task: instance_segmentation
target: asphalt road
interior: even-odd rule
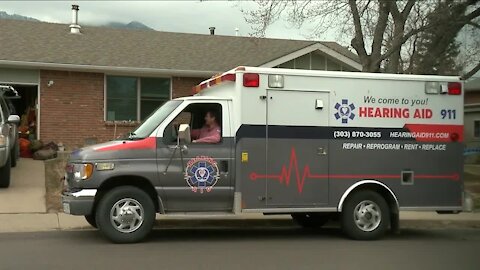
[[[368,269],[432,269],[439,270],[443,269],[476,270],[480,269],[480,230],[470,229],[413,229],[403,230],[400,235],[389,235],[384,240],[369,242],[352,241],[344,238],[338,229],[330,228],[313,231],[307,231],[296,228],[276,228],[244,229],[240,228],[218,229],[190,229],[166,229],[154,231],[147,242],[127,245],[115,245],[104,240],[97,231],[62,231],[35,233],[16,233],[0,234],[0,269],[107,269],[111,270],[124,269],[220,269],[224,270],[235,269],[353,269],[357,270]]]

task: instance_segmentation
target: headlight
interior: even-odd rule
[[[82,164],[69,164],[72,175],[73,174],[75,182],[76,181],[85,180],[91,177],[91,176],[93,172],[93,168],[94,168],[93,164],[89,163],[86,163]]]

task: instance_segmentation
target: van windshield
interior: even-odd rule
[[[146,118],[141,125],[129,134],[128,138],[133,140],[138,139],[142,139],[147,137],[157,128],[159,124],[163,122],[169,114],[175,110],[183,101],[179,100],[172,100],[167,102],[160,107]]]

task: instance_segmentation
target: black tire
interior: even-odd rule
[[[15,142],[14,147],[11,152],[11,167],[13,168],[17,166],[17,157],[18,143],[16,143]]]
[[[294,221],[299,225],[305,228],[319,228],[326,224],[330,219],[330,218],[329,214],[325,213],[293,213],[291,215]]]
[[[96,221],[95,215],[93,214],[89,215],[85,215],[85,218],[86,220],[92,227],[97,228],[98,228]]]
[[[7,188],[10,186],[11,172],[11,158],[9,157],[4,167],[0,168],[0,188]]]
[[[382,237],[390,226],[390,214],[388,205],[383,197],[376,192],[369,190],[362,190],[356,192],[349,197],[343,206],[341,218],[342,229],[347,236],[356,240],[375,240]],[[358,219],[360,223],[358,226],[354,220]],[[362,205],[369,207],[362,210]],[[361,215],[362,212],[366,214],[362,218]]]
[[[99,229],[106,238],[115,243],[132,243],[141,241],[151,232],[155,219],[155,215],[156,213],[154,203],[148,194],[139,188],[131,186],[121,186],[108,191],[99,202],[95,212],[96,223]],[[128,227],[133,231],[121,231],[114,226],[115,222],[118,222],[110,218],[112,214],[116,214],[121,221],[135,219],[134,215],[127,216],[120,216],[114,208],[117,203],[122,203],[122,201],[128,201],[139,205],[143,211],[143,218],[142,222],[134,222],[135,225]],[[135,212],[141,217],[141,209],[136,210],[126,209],[126,211]]]

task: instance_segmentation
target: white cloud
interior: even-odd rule
[[[69,24],[71,20],[71,3],[80,5],[79,18],[80,24],[102,24],[113,21],[127,23],[131,21],[139,21],[157,30],[164,31],[198,33],[208,34],[210,26],[216,26],[216,34],[225,35],[235,35],[235,28],[239,28],[240,35],[248,35],[251,30],[250,26],[245,21],[241,9],[255,7],[253,3],[245,1],[195,1],[79,1],[75,2],[67,1],[9,1],[1,3],[0,10],[36,18],[43,21]],[[267,33],[267,37],[297,39],[304,39],[306,34],[297,29],[289,29],[281,21],[270,27]]]

